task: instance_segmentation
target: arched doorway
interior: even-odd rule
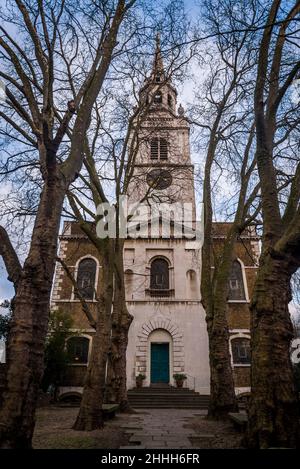
[[[151,384],[168,384],[170,381],[172,370],[172,357],[173,353],[172,346],[172,337],[166,330],[162,329],[155,329],[149,336],[149,350],[150,380]]]

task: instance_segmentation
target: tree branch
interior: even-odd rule
[[[4,227],[0,226],[0,255],[2,256],[6,269],[8,273],[8,280],[14,284],[15,293],[17,290],[18,284],[22,271],[22,267],[20,263],[17,255],[12,245],[8,235]]]

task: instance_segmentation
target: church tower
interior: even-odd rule
[[[173,374],[186,374],[186,386],[203,394],[209,394],[209,352],[205,315],[200,296],[201,252],[194,233],[195,205],[193,167],[190,156],[189,139],[190,126],[182,107],[178,102],[177,90],[173,85],[163,63],[158,36],[153,66],[149,77],[140,91],[140,108],[145,110],[140,120],[138,115],[132,130],[139,144],[134,155],[134,162],[127,192],[129,202],[137,205],[143,202],[154,211],[157,218],[135,219],[133,226],[140,237],[131,234],[124,243],[124,262],[126,297],[128,308],[134,318],[129,330],[127,354],[127,389],[135,388],[138,374],[145,375],[144,386],[159,385],[175,385]],[[255,282],[259,253],[259,238],[251,226],[235,244],[232,270],[228,280],[229,288],[227,316],[230,336],[230,349],[236,392],[243,393],[250,391],[250,312],[249,305]],[[94,333],[83,312],[81,304],[75,293],[74,288],[62,266],[57,263],[50,307],[69,313],[74,322],[73,327],[79,334],[69,338],[66,344],[71,360],[60,388],[60,396],[77,395],[82,391]],[[73,274],[77,284],[92,310],[96,312],[97,302],[94,292],[99,290],[103,277],[103,270],[97,250],[82,231],[78,223],[66,220],[60,237],[59,254]],[[223,244],[231,224],[223,222],[213,223],[212,240],[216,254]],[[163,228],[169,206],[173,209],[174,205],[188,205],[188,210],[184,212],[184,220],[172,215],[168,233]]]
[[[167,237],[160,229],[155,233],[147,231],[143,236],[126,240],[124,251],[126,297],[129,310],[134,317],[129,333],[129,341],[127,355],[128,389],[134,387],[137,374],[146,375],[144,386],[159,383],[174,384],[173,375],[183,373],[187,376],[186,385],[203,394],[209,394],[209,375],[208,342],[204,311],[200,299],[200,269],[201,255],[196,243],[186,236],[175,236],[175,227],[178,223],[174,217],[172,227]],[[155,57],[151,73],[140,91],[140,104],[147,109],[145,115],[135,130],[138,135],[139,146],[136,154],[133,175],[128,188],[129,203],[144,202],[159,209],[162,203],[165,207],[185,206],[184,221],[180,225],[195,223],[195,203],[193,169],[191,162],[189,140],[190,127],[182,106],[178,105],[177,92],[163,65],[159,37],[157,37]],[[159,223],[164,217],[164,213],[159,214]]]
[[[177,109],[177,91],[164,68],[161,52],[159,35],[157,36],[155,56],[151,74],[140,91],[140,105],[144,115],[137,124],[138,128],[138,149],[135,159],[135,168],[128,192],[130,202],[139,202],[147,199],[147,202],[172,204],[178,202],[191,205],[191,212],[189,218],[196,219],[193,177],[193,168],[190,157],[189,137],[190,129],[188,120],[184,115],[184,110],[181,103]]]

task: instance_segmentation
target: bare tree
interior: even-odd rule
[[[76,183],[70,189],[68,196],[70,207],[66,209],[66,214],[74,218],[97,250],[99,257],[103,262],[107,273],[111,273],[113,280],[111,289],[111,278],[107,285],[102,285],[108,299],[106,310],[105,325],[102,320],[101,295],[97,299],[97,318],[90,320],[91,312],[86,313],[87,303],[82,299],[82,308],[90,323],[95,329],[90,360],[85,381],[81,406],[74,428],[78,430],[97,428],[102,425],[101,413],[103,401],[117,403],[121,411],[130,411],[127,396],[126,373],[126,355],[128,340],[128,331],[133,318],[127,309],[124,279],[123,252],[125,238],[121,233],[120,218],[122,196],[127,195],[130,185],[141,188],[141,199],[136,202],[150,201],[153,190],[153,184],[145,191],[144,181],[146,176],[144,172],[135,175],[136,156],[142,145],[147,144],[154,130],[140,132],[153,106],[154,92],[148,100],[136,90],[142,87],[145,78],[142,74],[135,83],[131,78],[139,68],[130,66],[127,77],[130,83],[131,99],[123,99],[124,93],[118,82],[106,98],[116,104],[115,111],[107,114],[104,122],[99,120],[99,112],[95,108],[94,123],[86,139],[84,169]],[[98,239],[95,228],[102,215],[97,214],[97,206],[105,202],[114,213],[115,233],[112,239]],[[183,61],[176,52],[166,74],[166,79],[170,79],[170,75],[181,69]],[[98,335],[104,330],[111,330],[111,340],[99,346]],[[154,65],[161,53],[159,44],[155,54]],[[122,84],[126,88],[125,74],[123,69]],[[107,361],[107,376],[103,381]],[[109,317],[109,301],[112,312]],[[159,86],[164,86],[164,79]],[[128,214],[129,220],[133,214]],[[76,284],[74,277],[71,281]]]
[[[253,115],[249,106],[249,97],[253,88],[250,80],[255,64],[253,33],[249,30],[239,31],[234,22],[249,20],[254,28],[256,23],[255,16],[245,1],[235,8],[235,18],[233,18],[232,2],[226,0],[221,2],[209,1],[205,3],[204,17],[206,26],[210,32],[215,34],[215,39],[209,41],[204,50],[204,57],[202,58],[200,43],[201,64],[207,71],[207,78],[199,91],[192,110],[193,121],[201,130],[201,141],[197,148],[205,147],[203,187],[204,223],[204,241],[202,251],[201,290],[202,303],[205,309],[209,343],[210,371],[210,394],[209,417],[217,419],[225,417],[229,411],[236,411],[237,407],[229,346],[229,333],[227,319],[229,278],[238,238],[255,218],[252,208],[259,188],[250,181],[255,167],[252,146],[254,136]],[[217,207],[216,182],[218,178],[226,179],[223,171],[236,187],[231,207],[230,226],[226,233],[222,246],[215,252],[213,236],[214,208],[219,216],[223,215],[221,209]],[[228,206],[228,196],[223,190],[223,198]],[[231,32],[222,35],[223,29]]]
[[[289,349],[292,332],[288,304],[291,298],[290,282],[291,276],[299,267],[298,258],[299,178],[299,160],[297,146],[299,127],[299,105],[291,97],[290,86],[299,71],[299,63],[296,59],[297,44],[295,40],[297,31],[293,28],[294,22],[299,16],[299,2],[291,2],[287,5],[280,2],[269,2],[267,11],[265,3],[255,2],[241,6],[246,13],[248,8],[253,12],[243,19],[239,15],[239,7],[228,1],[219,5],[209,1],[210,20],[213,20],[215,29],[211,32],[224,44],[231,34],[251,34],[253,47],[251,53],[258,56],[256,88],[251,91],[255,78],[253,74],[248,76],[249,86],[247,96],[255,95],[254,103],[256,135],[249,131],[248,143],[244,140],[243,157],[240,161],[240,187],[235,198],[236,206],[231,215],[232,227],[226,239],[219,259],[217,273],[214,268],[212,279],[208,274],[202,281],[204,297],[210,292],[211,305],[221,290],[222,306],[226,302],[228,270],[231,261],[232,245],[245,227],[262,213],[263,239],[259,271],[251,307],[252,313],[251,333],[252,337],[252,366],[251,373],[252,391],[249,418],[248,445],[261,447],[295,445],[298,437],[297,399],[294,389]],[[213,210],[210,179],[212,163],[206,158],[204,187],[205,220],[205,239],[211,239],[207,221],[212,219]],[[219,163],[226,136],[217,132],[210,141],[209,150],[213,149],[211,161]],[[204,241],[203,268],[209,271],[212,262],[207,255]],[[256,152],[255,157],[249,155],[251,140],[256,141]],[[229,149],[235,153],[234,139],[229,139]],[[254,169],[254,176],[249,193],[249,176]],[[221,347],[217,342],[212,351],[212,357]],[[227,326],[224,320],[218,324],[223,332]],[[217,20],[220,13],[219,7],[222,11],[222,22]],[[231,68],[227,61],[227,74]],[[257,161],[258,176],[254,168]],[[217,111],[221,108],[222,102],[217,105]],[[226,336],[223,342],[225,353]],[[234,122],[229,128],[234,130]],[[222,376],[222,363],[219,367]],[[247,170],[247,160],[250,165]],[[247,108],[252,111],[248,103]],[[240,124],[238,132],[242,129]]]
[[[288,306],[291,299],[291,277],[300,266],[300,210],[299,206],[300,188],[300,171],[299,156],[289,161],[290,177],[289,191],[285,196],[285,204],[278,195],[280,182],[278,175],[278,162],[275,156],[274,147],[280,128],[279,124],[282,111],[290,101],[289,96],[290,86],[299,72],[300,63],[297,59],[297,31],[295,20],[299,21],[300,3],[296,1],[285,4],[279,0],[274,0],[268,9],[264,29],[260,43],[254,101],[256,132],[256,157],[261,189],[261,198],[263,227],[262,250],[254,294],[251,305],[252,315],[251,331],[252,341],[251,396],[249,415],[248,444],[253,447],[265,448],[270,446],[293,447],[299,445],[299,404],[293,378],[293,372],[290,357],[290,341],[293,336],[293,330]],[[299,132],[299,123],[289,129]],[[279,19],[283,21],[279,26],[274,25]],[[299,111],[299,101],[293,111]]]
[[[99,282],[99,291],[95,291],[96,307],[93,312],[79,289],[73,274],[67,265],[62,259],[58,259],[65,271],[74,288],[74,292],[81,302],[83,311],[86,316],[90,326],[95,330],[93,337],[92,347],[85,379],[82,399],[79,413],[73,428],[76,430],[81,430],[90,431],[103,426],[103,413],[102,408],[105,388],[107,360],[110,349],[111,337],[111,314],[114,284],[113,283],[113,266],[111,262],[113,255],[113,244],[110,239],[100,240],[94,236],[94,242],[97,247],[98,256],[102,267]],[[84,222],[81,225],[84,232],[91,236],[91,225]]]
[[[76,179],[81,168],[84,151],[84,137],[89,126],[93,105],[101,89],[112,58],[126,43],[126,33],[121,45],[116,49],[118,33],[124,18],[134,2],[122,0],[103,4],[63,2],[24,2],[18,0],[10,4],[12,13],[1,13],[4,24],[1,28],[0,44],[3,67],[0,76],[7,82],[6,91],[7,98],[0,115],[7,124],[7,135],[23,145],[22,160],[27,169],[31,166],[41,173],[40,198],[38,202],[28,255],[22,268],[3,228],[1,234],[6,246],[2,251],[9,275],[13,279],[16,293],[14,300],[12,322],[8,350],[8,363],[7,384],[0,416],[1,425],[0,436],[1,447],[30,447],[34,425],[34,419],[37,394],[43,370],[43,352],[49,313],[49,300],[54,270],[59,225],[64,198],[69,185]],[[20,169],[20,150],[6,161],[13,164],[15,170]],[[4,25],[13,19],[20,36],[8,33]],[[75,88],[64,87],[65,78],[72,74],[76,76]],[[70,142],[69,149],[66,155],[66,141]]]

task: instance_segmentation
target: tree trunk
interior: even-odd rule
[[[118,324],[113,328],[112,339],[112,353],[111,362],[112,372],[110,377],[111,381],[109,384],[111,388],[110,395],[113,396],[114,402],[118,403],[121,412],[130,411],[130,406],[128,402],[127,391],[127,380],[126,371],[127,369],[126,356],[128,341],[128,333],[131,320],[127,319],[123,317],[123,324]],[[120,313],[125,315],[126,313],[122,312]]]
[[[251,448],[285,447],[292,448],[300,445],[299,418],[299,404],[294,382],[292,366],[290,358],[290,341],[294,335],[288,307],[291,297],[290,279],[292,275],[289,271],[288,264],[283,258],[276,258],[269,253],[265,253],[261,258],[260,265],[251,307],[252,315],[251,324],[252,356],[251,379],[251,396],[249,410],[249,422],[247,436],[247,443]]]
[[[227,299],[225,297],[223,309],[214,308],[213,317],[213,323],[210,327],[208,323],[209,347],[210,371],[210,399],[208,413],[208,418],[213,419],[222,419],[227,418],[228,412],[237,412],[238,408],[235,393],[230,354],[229,351],[229,335],[228,326],[226,318],[226,303]]]
[[[209,344],[210,378],[210,399],[208,413],[208,418],[217,420],[227,417],[228,412],[236,412],[238,408],[236,399],[229,347],[229,333],[227,319],[228,280],[234,251],[234,245],[236,241],[236,227],[233,226],[224,243],[223,250],[218,265],[215,264],[213,274],[212,271],[213,260],[212,251],[212,217],[209,215],[205,230],[205,237],[202,251],[203,253],[201,287],[202,302],[205,310]],[[209,209],[211,205],[209,202]]]
[[[24,266],[15,297],[8,349],[8,364],[6,388],[3,395],[3,403],[0,415],[0,448],[30,448],[35,422],[35,410],[39,387],[44,367],[44,344],[47,331],[49,314],[49,302],[54,270],[60,219],[65,192],[65,185],[59,177],[53,177],[46,181],[41,194],[41,198],[34,226],[30,250]]]
[[[101,287],[100,295],[98,295],[96,329],[92,342],[92,349],[87,371],[80,408],[76,421],[73,427],[76,430],[90,431],[103,427],[103,417],[102,406],[104,397],[107,361],[111,338],[111,312],[112,304],[113,282],[112,268],[109,262],[110,257],[109,253],[109,249],[104,248],[101,253],[102,278],[100,279]]]
[[[115,273],[114,298],[112,328],[112,344],[110,356],[106,398],[107,402],[113,402],[118,403],[122,412],[130,411],[127,395],[126,356],[128,341],[128,331],[133,318],[128,311],[125,296],[124,276],[123,255],[123,240],[117,240],[116,242],[114,263]]]

